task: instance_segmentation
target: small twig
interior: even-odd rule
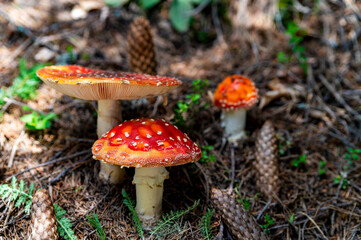
[[[7,167],[7,168],[11,168],[13,164],[13,162],[16,152],[18,148],[19,143],[20,143],[25,135],[25,131],[23,130],[20,134],[18,138],[16,140],[13,146],[10,156],[9,161]]]
[[[221,221],[220,224],[219,233],[216,235],[218,235],[217,239],[219,240],[223,240],[224,238],[223,239],[223,234],[224,228],[223,221]]]
[[[65,139],[67,140],[81,142],[94,143],[94,140],[93,139],[81,138],[72,137],[68,137],[68,138]]]
[[[82,155],[89,152],[89,150],[85,150],[83,151],[66,156],[50,161],[37,165],[33,167],[30,167],[26,169],[15,174],[14,174],[6,179],[6,181],[8,181],[12,179],[12,177],[17,177],[17,176],[29,171],[33,169],[34,169],[45,166],[50,165],[54,163],[62,161],[75,157]]]
[[[193,184],[189,175],[186,168],[182,168],[183,171],[191,187],[193,187]]]
[[[361,192],[361,187],[358,186],[355,182],[351,181],[350,182],[350,183],[354,188],[360,192]]]
[[[92,155],[90,152],[89,154],[82,158],[82,159],[75,163],[75,166],[72,166],[67,168],[61,172],[54,178],[50,180],[49,178],[49,180],[51,185],[55,183],[60,180],[60,178],[66,175],[66,173],[73,169],[75,169],[79,165],[84,162],[88,160],[89,160],[89,159]]]
[[[231,181],[229,186],[228,189],[231,192],[232,191],[235,177],[235,161],[234,150],[235,146],[231,146],[231,171],[230,175],[231,175],[230,177]]]
[[[209,189],[210,183],[207,175],[205,171],[201,165],[202,164],[200,164],[197,162],[195,162],[195,165],[199,168],[203,175],[206,182],[206,188],[205,186],[206,194],[206,203],[210,202],[209,201],[209,194],[210,190]]]
[[[275,226],[268,228],[269,230],[282,228],[287,227],[288,227],[291,225],[299,225],[307,222],[310,220],[307,218],[302,220],[293,222],[292,224],[288,223]],[[318,212],[316,216],[314,216],[314,218],[322,216],[326,214],[331,208],[331,206],[327,207],[325,207],[315,210],[309,211],[307,214],[311,215],[312,214],[314,214],[317,210]],[[345,203],[341,203],[334,206],[341,207],[345,207],[350,205],[354,203],[351,202],[347,202]],[[300,218],[299,214],[298,216],[295,217],[295,219]]]
[[[357,147],[357,146],[347,140],[347,138],[343,137],[341,133],[336,129],[334,128],[330,128],[336,132],[336,133],[331,132],[333,131],[326,131],[327,134],[333,137],[338,139],[346,146],[351,147],[356,149]]]
[[[328,239],[324,234],[323,232],[318,225],[313,219],[314,218],[312,218],[305,213],[300,212],[302,213],[301,214],[307,217],[315,226],[321,234],[325,239]]]
[[[151,114],[152,119],[153,118],[156,117],[156,114],[159,106],[163,100],[163,96],[157,96],[157,98],[154,104],[153,110]]]
[[[351,240],[353,240],[358,232],[361,231],[359,229],[355,229],[350,239]]]
[[[12,201],[11,202],[9,198],[8,197],[7,202],[5,209],[4,209],[0,218],[1,221],[6,215],[5,214],[8,210]]]
[[[10,217],[12,211],[14,206],[14,201],[11,201],[8,213],[5,219],[4,224],[6,226]]]
[[[211,0],[204,0],[206,1],[202,1],[200,5],[197,6],[197,7],[190,11],[185,14],[188,16],[193,16],[198,14],[207,6],[210,1]]]
[[[347,104],[340,94],[336,90],[327,80],[323,75],[318,75],[318,76],[322,83],[332,94],[335,98],[337,102],[344,106],[344,107],[347,111],[351,113],[360,120],[361,120],[361,115]]]
[[[76,220],[72,222],[73,226],[75,226],[82,218],[88,214],[96,207],[108,196],[110,192],[114,190],[115,186],[112,186],[104,196],[93,206],[80,217],[76,219]]]
[[[22,107],[26,107],[32,110],[33,111],[37,112],[43,115],[47,114],[46,113],[40,110],[34,109],[29,106],[28,105],[14,99],[6,97],[3,98],[3,99],[7,104],[8,105],[12,104]],[[4,105],[4,107],[3,107],[0,112],[2,112],[2,113],[6,111],[6,109],[8,106]],[[6,108],[5,107],[6,106]]]
[[[223,36],[223,32],[222,30],[220,21],[218,17],[217,2],[216,0],[213,4],[212,2],[212,15],[213,23],[214,23],[217,35],[217,38],[218,40],[221,44],[226,46],[226,43]]]
[[[272,201],[272,199],[270,199],[258,215],[256,219],[257,219],[257,221],[261,218],[263,214],[267,209],[271,203]]]
[[[3,225],[10,225],[22,220],[23,219],[29,217],[29,215],[25,214],[24,215],[17,219],[12,220],[5,224]]]

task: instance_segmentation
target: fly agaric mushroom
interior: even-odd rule
[[[198,146],[190,140],[188,136],[184,134],[173,125],[165,120],[147,119],[137,119],[135,120],[126,121],[115,127],[94,143],[92,148],[93,158],[112,164],[124,167],[136,167],[133,182],[136,186],[136,198],[137,202],[136,209],[139,217],[142,222],[145,229],[150,229],[160,216],[163,192],[163,181],[168,178],[168,173],[165,167],[179,165],[200,160],[201,152]]]
[[[214,104],[222,109],[222,124],[225,128],[225,133],[227,137],[229,142],[234,143],[238,140],[245,136],[246,110],[251,108],[257,103],[258,99],[258,91],[253,82],[244,76],[240,75],[231,75],[224,79],[218,86],[215,92],[214,97]]]
[[[56,66],[50,66],[42,68],[37,71],[37,76],[43,80],[46,84],[62,93],[78,98],[88,100],[98,100],[98,108],[97,131],[98,138],[122,121],[121,106],[119,100],[145,98],[164,94],[179,86],[182,82],[177,79],[170,77],[154,76],[138,73],[116,72],[111,72],[100,70],[96,70],[74,65],[60,65]],[[101,163],[100,173],[99,174],[100,178],[111,183],[118,183],[122,182],[125,174],[124,170],[112,165]]]

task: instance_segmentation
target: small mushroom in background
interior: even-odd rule
[[[221,115],[222,126],[225,127],[225,134],[229,142],[234,143],[240,139],[246,136],[245,130],[246,118],[246,111],[251,108],[257,103],[258,99],[258,91],[253,82],[244,76],[240,75],[231,75],[224,79],[218,86],[215,92],[214,97],[214,104],[222,109],[222,117]]]
[[[46,189],[41,189],[36,192],[32,200],[32,209],[31,213],[32,223],[31,235],[30,240],[58,240],[57,222],[53,204],[48,192]]]
[[[111,72],[100,70],[95,70],[75,65],[60,65],[56,66],[51,66],[42,68],[37,71],[37,76],[43,80],[49,86],[64,94],[74,97],[87,100],[98,100],[98,108],[97,131],[98,138],[122,121],[121,104],[118,100],[127,100],[151,97],[165,94],[179,86],[182,82],[180,80],[170,77],[154,76],[138,73],[116,72]],[[124,179],[125,175],[125,171],[117,166],[101,162],[99,176],[103,181],[113,183],[121,183]]]
[[[150,119],[136,119],[134,120],[126,121],[115,127],[94,143],[92,148],[93,158],[112,164],[127,167],[135,167],[135,175],[132,183],[136,185],[136,210],[143,225],[143,229],[151,229],[160,216],[162,204],[163,190],[163,181],[168,178],[168,172],[164,167],[179,165],[200,160],[201,154],[200,148],[186,135],[170,123],[164,120]]]

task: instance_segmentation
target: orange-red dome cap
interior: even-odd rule
[[[214,104],[219,107],[225,109],[233,110],[239,108],[248,108],[252,107],[257,103],[258,97],[258,93],[257,89],[252,81],[244,76],[240,75],[232,75],[225,78],[218,86],[215,92],[214,99]]]
[[[144,167],[171,166],[184,164],[191,162],[197,161],[201,158],[201,153],[200,149],[187,135],[183,133],[172,124],[163,120],[151,119],[137,119],[126,121],[112,129],[93,144],[92,150],[94,158],[111,164],[132,167]]]

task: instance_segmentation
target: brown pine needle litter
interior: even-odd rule
[[[178,108],[183,106],[181,115],[186,121],[180,128],[204,150],[205,156],[201,162],[169,169],[170,179],[166,180],[163,207],[164,213],[185,209],[200,198],[199,206],[174,223],[180,230],[165,239],[204,239],[198,223],[211,206],[210,198],[211,188],[224,189],[232,184],[236,200],[251,216],[257,216],[256,224],[262,225],[269,239],[361,239],[361,206],[360,145],[361,84],[360,69],[361,58],[360,1],[300,1],[290,9],[292,18],[299,26],[294,36],[303,38],[296,53],[292,51],[291,35],[286,33],[287,22],[262,16],[259,9],[265,9],[270,14],[274,12],[264,0],[248,1],[248,7],[239,6],[239,1],[231,0],[229,5],[222,1],[210,1],[204,8],[194,5],[192,24],[187,33],[177,33],[169,19],[171,1],[162,1],[152,9],[146,11],[158,60],[157,74],[177,77],[185,82],[180,88],[168,95],[168,105],[157,109],[154,114],[158,118],[172,121]],[[139,239],[128,210],[122,203],[121,188],[125,189],[131,198],[135,199],[131,178],[135,172],[126,168],[128,179],[123,186],[102,185],[98,178],[99,164],[89,156],[91,147],[96,138],[96,113],[93,103],[55,93],[42,82],[35,99],[25,100],[15,96],[14,100],[0,106],[0,185],[9,184],[13,175],[28,184],[35,183],[35,189],[48,189],[53,201],[66,211],[78,239],[99,239],[95,230],[87,222],[86,215],[96,214],[109,239]],[[25,57],[29,67],[39,63],[70,63],[92,68],[116,71],[130,71],[127,40],[132,20],[146,13],[133,1],[117,8],[110,8],[102,1],[96,5],[87,0],[54,1],[49,9],[36,1],[17,1],[1,1],[0,12],[0,41],[0,75],[2,91],[13,84],[13,80],[19,73],[19,57]],[[239,142],[233,149],[223,137],[223,130],[220,125],[220,111],[212,105],[210,98],[217,84],[230,74],[242,74],[255,81],[263,105],[247,112],[246,131],[248,138]],[[278,196],[270,202],[258,186],[255,167],[257,139],[263,125],[269,119],[275,129],[276,153],[278,160]],[[31,215],[24,214],[24,205],[16,207],[16,202],[0,198],[0,239],[27,239],[31,227]],[[26,130],[20,117],[28,113],[18,101],[44,113],[56,112],[57,118],[48,129],[37,131]],[[124,120],[151,116],[155,106],[140,101],[126,101],[122,104]],[[217,213],[210,219],[214,238],[232,239],[225,223]],[[197,97],[193,79],[209,79],[209,86]],[[31,16],[30,20],[14,21],[19,17]],[[185,110],[184,104],[191,102],[194,108]],[[4,13],[10,7],[19,9]],[[7,168],[11,157],[13,162],[11,168]],[[32,15],[40,10],[46,14]],[[249,24],[243,24],[242,19],[249,20]],[[33,27],[23,23],[37,23]],[[19,15],[23,10],[29,13]],[[270,183],[277,190],[277,184]],[[73,19],[75,12],[79,18]]]

